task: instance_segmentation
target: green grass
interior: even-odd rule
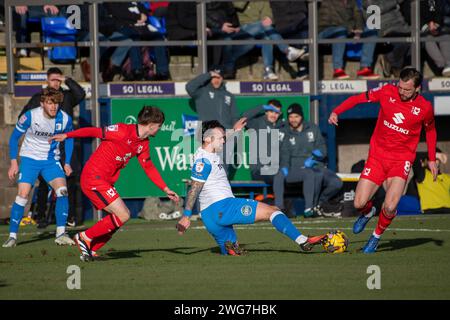
[[[0,299],[272,299],[450,299],[450,215],[445,215],[398,217],[382,239],[378,254],[366,255],[359,252],[376,224],[372,220],[363,235],[353,235],[350,229],[354,219],[335,219],[295,220],[296,225],[307,234],[321,233],[332,228],[341,228],[350,238],[349,251],[343,254],[327,254],[317,247],[310,253],[301,253],[295,244],[274,230],[269,223],[246,226],[237,230],[240,241],[249,251],[249,255],[240,257],[220,256],[212,239],[198,222],[182,237],[177,234],[174,227],[175,222],[148,222],[134,220],[127,224],[122,232],[118,232],[103,252],[105,260],[83,264],[79,259],[78,250],[72,247],[57,247],[53,241],[53,226],[45,233],[38,235],[34,226],[22,227],[18,247],[10,249],[0,248]],[[381,269],[381,290],[369,290],[366,285],[368,265],[378,265]],[[67,268],[71,265],[81,266],[81,290],[67,290]],[[0,226],[1,240],[6,239],[8,232],[7,226]]]

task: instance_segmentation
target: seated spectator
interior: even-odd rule
[[[105,7],[115,27],[112,33],[105,28],[99,28],[104,35],[112,34],[107,38],[111,41],[153,40],[164,40],[163,36],[148,24],[148,18],[146,9],[141,3],[131,2],[126,3],[104,3]],[[116,49],[116,55],[113,55],[110,65],[102,75],[104,82],[111,81],[116,73],[121,73],[121,67],[128,53],[130,57],[132,72],[124,79],[130,81],[135,81],[142,80],[144,76],[143,62],[140,47],[135,46],[129,47],[120,47]],[[157,46],[153,48],[155,54],[156,74],[154,78],[145,80],[167,80],[170,78],[168,57],[166,47]]]
[[[40,18],[48,16],[57,16],[60,12],[59,7],[52,5],[46,5],[42,6],[16,6],[15,11],[14,24],[16,32],[16,43],[31,43],[31,34],[28,28],[28,19],[35,18]],[[17,55],[23,57],[29,55],[29,51],[24,48],[19,50]]]
[[[279,150],[272,150],[271,141],[274,139],[279,140],[279,132],[276,137],[272,137],[274,129],[281,129],[285,124],[282,118],[282,105],[280,101],[275,99],[270,99],[266,105],[258,106],[243,113],[241,116],[247,118],[247,129],[255,129],[257,141],[252,140],[251,143],[256,144],[256,148],[252,149],[257,155],[250,155],[251,159],[256,157],[256,163],[250,163],[250,167],[251,175],[253,180],[262,180],[269,184],[273,184],[274,175],[278,172],[279,163]],[[262,136],[263,132],[266,132],[266,150],[261,150],[259,140]],[[275,161],[270,161],[268,164],[267,161],[262,161],[261,156],[266,156],[267,160],[278,159]]]
[[[363,37],[374,37],[374,30],[365,29],[365,24],[363,20],[362,14],[355,0],[331,0],[322,2],[319,11],[319,33],[318,37],[321,39],[336,38],[347,38],[348,34],[352,34],[355,39]],[[381,76],[373,73],[372,68],[376,43],[364,43],[362,47],[361,59],[360,63],[361,67],[357,74],[360,79],[377,79]],[[333,78],[341,80],[351,78],[345,71],[344,67],[345,43],[336,43],[332,45],[333,67],[334,71]]]
[[[439,169],[436,181],[433,181],[433,177],[428,167],[428,156],[425,154],[418,154],[415,162],[413,165],[414,179],[417,184],[421,207],[422,211],[426,213],[437,213],[450,212],[450,175],[441,172],[440,164],[446,164],[448,158],[447,155],[438,148],[436,150],[436,163]]]
[[[280,170],[274,178],[273,187],[275,198],[275,206],[279,207],[282,212],[285,208],[284,198],[285,188],[285,183],[296,183],[303,182],[303,194],[305,202],[305,208],[304,217],[311,217],[317,214],[315,209],[317,205],[323,181],[323,177],[319,171],[305,165],[305,161],[310,157],[312,151],[325,146],[323,139],[317,126],[304,120],[302,107],[299,104],[295,103],[290,105],[287,111],[288,117],[288,123],[281,132],[280,161]]]
[[[303,1],[269,1],[272,11],[275,30],[285,39],[301,39],[308,38],[308,15],[307,2]],[[304,50],[306,53],[297,60],[297,70],[293,76],[294,79],[303,80],[308,77],[308,62],[304,61],[308,59],[308,49],[307,45],[299,45],[298,48]],[[282,65],[287,65],[283,60]]]
[[[365,19],[367,19],[367,8],[372,5],[375,5],[379,7],[381,12],[380,20],[381,24],[379,32],[379,36],[386,37],[406,37],[411,35],[411,28],[405,18],[409,18],[410,14],[403,14],[400,5],[407,6],[409,5],[409,1],[397,0],[363,0],[363,14]],[[411,64],[408,58],[411,46],[409,43],[390,43],[391,48],[387,54],[381,56],[381,60],[380,61],[384,76],[389,78],[392,74],[398,79],[400,72],[405,66]]]
[[[442,31],[445,10],[444,12],[444,0],[435,0],[431,1],[421,1],[421,22],[423,35],[439,36],[443,34]],[[438,70],[439,74],[446,77],[450,76],[450,40],[441,40],[437,42],[425,42],[425,48],[427,53],[433,61]]]
[[[166,18],[166,26],[169,40],[193,40],[197,39],[197,11],[195,2],[169,2]]]
[[[276,32],[273,26],[272,15],[270,4],[265,0],[260,2],[255,2],[235,3],[235,5],[241,5],[241,7],[237,8],[238,16],[241,26],[234,28],[234,32],[229,33],[224,39],[231,39],[235,40],[250,39],[283,40],[280,34]],[[238,58],[242,56],[254,48],[254,45],[235,45],[231,46],[226,46],[224,50],[224,63],[227,74],[235,74],[235,64]],[[262,45],[262,54],[264,66],[263,78],[266,80],[277,80],[278,76],[274,73],[273,66],[273,45]],[[304,54],[306,50],[301,50],[294,47],[291,47],[286,44],[278,44],[277,46],[285,55],[289,61],[294,61]]]

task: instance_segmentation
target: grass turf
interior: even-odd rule
[[[375,219],[368,224],[366,231],[359,235],[353,235],[351,231],[353,219],[298,219],[293,222],[306,234],[318,234],[334,228],[340,228],[351,238],[348,252],[341,254],[327,254],[320,248],[316,248],[310,253],[301,253],[296,245],[273,229],[269,223],[238,227],[237,232],[240,241],[249,252],[246,257],[219,256],[215,243],[200,223],[193,223],[193,227],[183,236],[178,235],[174,227],[175,222],[146,222],[139,220],[130,221],[102,250],[105,260],[86,263],[80,261],[77,249],[73,247],[59,247],[54,244],[53,225],[40,235],[34,226],[21,227],[18,246],[12,249],[0,248],[0,299],[296,299],[450,299],[450,215],[398,217],[382,238],[377,254],[364,255],[358,251],[365,243],[376,223]],[[381,268],[381,290],[371,290],[367,289],[367,267],[375,264]],[[81,290],[68,290],[66,283],[68,277],[67,268],[71,265],[81,266]],[[0,226],[2,241],[7,238],[8,226]]]

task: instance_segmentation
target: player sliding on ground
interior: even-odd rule
[[[396,215],[398,202],[404,191],[411,166],[414,161],[422,127],[425,128],[429,159],[428,165],[435,181],[438,171],[436,164],[436,134],[433,107],[419,92],[423,76],[413,68],[406,68],[401,71],[398,86],[389,84],[349,98],[333,110],[328,120],[330,124],[338,125],[338,115],[354,107],[360,103],[379,102],[381,106],[375,130],[371,138],[369,155],[357,186],[354,203],[355,207],[361,214],[354,224],[352,231],[356,234],[363,231],[367,223],[375,214],[376,210],[371,200],[379,187],[384,183],[386,194],[376,229],[363,249],[363,253],[375,253],[380,237],[390,224]]]
[[[244,253],[237,240],[236,234],[233,228],[233,224],[252,224],[259,221],[270,221],[276,229],[294,241],[305,251],[310,251],[314,245],[318,244],[325,239],[326,235],[310,237],[301,234],[283,212],[279,208],[249,199],[235,198],[233,194],[223,165],[218,154],[222,149],[225,142],[225,129],[217,120],[202,122],[202,147],[198,149],[194,157],[194,162],[191,175],[192,183],[187,198],[184,214],[177,224],[178,231],[181,235],[189,228],[192,209],[197,198],[199,196],[200,207],[202,220],[207,230],[211,234],[218,244],[223,255],[240,255]]]
[[[149,143],[149,137],[155,136],[165,119],[163,112],[153,106],[145,106],[138,114],[138,124],[125,124],[121,123],[102,128],[91,127],[79,129],[65,134],[56,135],[48,140],[63,141],[67,138],[97,137],[103,140],[97,150],[93,153],[83,169],[80,182],[83,193],[87,196],[98,210],[105,210],[109,214],[86,231],[76,234],[74,238],[81,253],[80,260],[89,261],[97,256],[97,251],[109,241],[114,233],[130,218],[129,210],[115,189],[114,184],[119,177],[120,170],[125,167],[131,158],[136,156],[148,177],[154,182],[156,186],[163,190],[172,201],[178,202],[179,198],[177,194],[168,188],[150,158]]]

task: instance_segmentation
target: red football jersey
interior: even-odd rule
[[[369,156],[381,159],[413,161],[415,157],[417,146],[419,142],[422,126],[424,126],[427,136],[427,141],[430,160],[435,160],[436,133],[434,122],[434,112],[431,103],[422,96],[418,94],[413,100],[404,102],[400,97],[396,86],[388,84],[380,88],[376,88],[358,96],[348,99],[335,109],[334,112],[339,114],[353,107],[358,103],[367,102],[379,102],[381,107],[379,113],[375,129],[370,142],[370,147]]]
[[[91,156],[83,169],[84,174],[91,175],[97,179],[104,180],[112,184],[119,178],[120,170],[125,167],[132,157],[137,156],[140,163],[147,175],[162,191],[166,186],[159,173],[150,159],[149,144],[149,139],[140,139],[138,133],[138,126],[135,124],[126,124],[120,123],[101,128],[83,128],[67,133],[68,138],[95,137],[102,139],[101,143],[97,149]]]

